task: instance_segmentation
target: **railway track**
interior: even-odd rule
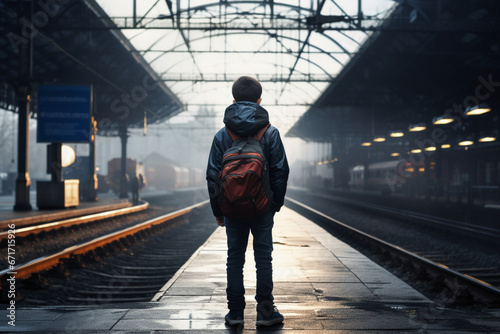
[[[185,261],[183,248],[176,244],[176,240],[171,241],[168,246],[174,248],[169,250],[161,249],[161,241],[155,241],[156,245],[149,243],[159,231],[165,230],[186,221],[187,217],[207,203],[203,202],[149,220],[65,249],[56,253],[44,256],[12,268],[5,269],[0,272],[0,278],[2,283],[6,282],[5,277],[15,273],[15,277],[21,281],[24,296],[19,296],[19,299],[26,298],[36,304],[50,304],[52,299],[54,303],[59,303],[64,299],[68,302],[100,302],[131,301],[144,300],[144,296],[153,295],[167,280],[168,276],[173,274]],[[128,252],[129,259],[113,260],[115,255]],[[148,248],[141,251],[130,251],[136,243]],[[78,269],[78,274],[70,278],[69,270]],[[83,288],[73,283],[78,281],[86,283]],[[36,297],[44,294],[43,289],[49,289],[45,297]],[[182,258],[181,264],[175,262],[175,257]],[[63,278],[58,282],[53,282],[52,278]],[[134,265],[130,256],[136,260]],[[159,261],[153,264],[153,260]],[[181,254],[172,254],[176,252]]]
[[[492,284],[488,283],[477,277],[481,273],[485,273],[491,277],[497,278],[499,268],[495,268],[497,273],[491,273],[491,268],[462,268],[452,269],[448,266],[438,262],[443,258],[443,254],[437,253],[426,253],[431,259],[401,248],[341,222],[296,200],[287,197],[287,205],[314,221],[320,221],[329,226],[329,231],[347,242],[353,243],[362,248],[370,255],[377,254],[379,258],[398,270],[400,274],[403,273],[433,286],[434,292],[447,295],[445,306],[479,304],[491,306],[500,306],[500,290]]]
[[[481,239],[487,239],[496,241],[500,240],[500,230],[484,226],[438,217],[428,215],[416,212],[392,208],[375,204],[363,202],[351,199],[342,198],[334,196],[336,202],[370,211],[384,214],[421,224],[427,224],[433,226],[437,226]],[[472,263],[465,264],[456,259],[452,254],[447,254],[440,252],[429,252],[428,250],[415,248],[409,251],[434,262],[446,264],[447,267],[451,268],[463,274],[488,283],[496,287],[500,287],[500,265],[488,267],[479,267]]]
[[[26,281],[28,303],[43,304],[52,297],[54,303],[103,303],[140,301],[149,300],[177,270],[209,235],[215,228],[206,204],[208,200],[189,207],[107,235],[37,260],[15,268],[17,278],[31,278]],[[328,224],[331,228],[327,229],[336,236],[353,242],[365,248],[367,253],[376,254],[405,275],[416,276],[427,285],[434,286],[436,291],[450,293],[452,297],[447,299],[445,306],[478,303],[493,305],[500,305],[500,291],[490,284],[483,282],[493,278],[492,268],[460,267],[460,262],[453,264],[454,270],[443,264],[446,254],[426,249],[406,250],[353,228],[295,200],[287,198],[287,205],[316,222]],[[162,235],[161,230],[166,230],[187,221],[193,224],[191,232],[166,233]],[[194,244],[191,240],[195,235],[199,238]],[[202,228],[207,230],[205,234],[199,233]],[[8,275],[5,269],[0,275]],[[28,289],[37,289],[35,294]],[[58,293],[61,298],[53,299]],[[205,229],[204,225],[212,228]]]
[[[39,224],[31,226],[19,228],[16,228],[15,232],[16,238],[25,237],[32,234],[38,234],[44,232],[50,232],[62,228],[67,228],[78,225],[91,223],[105,219],[114,218],[146,210],[149,206],[149,203],[145,202],[135,206],[134,206],[92,214],[83,216],[70,218],[62,220]],[[0,232],[0,241],[7,239],[9,234],[7,230]]]
[[[468,223],[439,217],[432,216],[412,211],[402,210],[365,202],[333,196],[332,199],[337,202],[364,210],[389,215],[398,219],[401,219],[415,223],[434,227],[439,226],[445,230],[453,231],[479,240],[487,240],[497,242],[500,240],[500,230],[481,225]],[[496,287],[500,287],[500,263],[495,266],[482,267],[473,262],[464,263],[453,254],[436,251],[433,252],[426,249],[421,249],[416,247],[408,249],[412,252],[434,262],[445,264],[446,266],[466,275],[488,283]]]
[[[464,233],[471,233],[475,235],[496,240],[500,239],[500,230],[484,226],[433,216],[411,211],[398,209],[348,198],[343,198],[334,195],[330,196],[320,195],[316,195],[330,199],[335,202],[354,207],[364,210],[389,215],[400,219],[409,220],[422,224],[438,225],[445,228],[463,232]]]

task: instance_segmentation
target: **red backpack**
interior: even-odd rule
[[[219,194],[219,202],[221,211],[225,217],[232,219],[240,219],[251,218],[262,215],[269,210],[273,196],[270,186],[269,175],[269,170],[260,142],[270,123],[252,137],[241,138],[230,130],[226,128],[233,142],[231,147],[224,152],[221,171],[219,175],[221,182],[221,191]]]

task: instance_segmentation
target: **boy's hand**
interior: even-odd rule
[[[222,227],[226,226],[224,224],[224,217],[222,216],[218,217],[216,217],[217,224]]]

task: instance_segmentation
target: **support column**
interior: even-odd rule
[[[477,148],[470,148],[466,153],[467,157],[468,155],[469,175],[467,185],[467,205],[465,221],[471,221],[474,208],[474,186],[477,185],[477,168],[478,164],[477,157]]]
[[[96,132],[97,134],[96,122],[92,116],[91,132],[91,136],[89,144],[89,163],[88,168],[87,189],[86,200],[90,202],[94,202],[98,201],[97,193],[97,189],[98,183],[97,185],[96,164]]]
[[[33,209],[30,203],[30,187],[31,181],[29,175],[29,129],[30,107],[31,82],[32,68],[32,57],[33,41],[30,33],[27,37],[27,43],[22,43],[20,50],[19,86],[18,88],[19,110],[18,135],[18,160],[16,186],[16,192],[14,210],[19,211],[25,211]],[[18,18],[25,17],[31,22],[33,7],[33,1],[26,7],[23,3],[19,2],[18,13]],[[22,27],[19,19],[19,31],[22,37]]]
[[[17,211],[28,211],[32,209],[30,202],[30,186],[31,182],[29,174],[29,116],[30,118],[29,108],[30,98],[28,85],[19,87],[19,110],[18,133],[18,163],[17,168],[16,191],[14,210]]]
[[[63,180],[62,175],[62,143],[51,143],[49,146],[51,159],[50,164],[51,181],[54,182],[60,182]]]
[[[123,124],[120,129],[121,149],[121,161],[120,184],[120,189],[119,198],[128,198],[129,181],[126,172],[127,145],[127,128],[126,124]]]

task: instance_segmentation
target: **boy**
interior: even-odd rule
[[[272,236],[273,219],[274,215],[283,205],[289,171],[288,163],[279,132],[275,127],[269,125],[260,142],[265,158],[269,167],[269,178],[273,197],[269,211],[259,217],[244,219],[231,219],[223,217],[216,197],[219,190],[217,182],[218,176],[221,169],[224,152],[233,144],[226,127],[241,137],[248,137],[254,135],[269,124],[269,116],[267,111],[260,106],[262,90],[260,83],[254,78],[243,76],[235,81],[232,86],[233,104],[226,109],[224,117],[226,128],[222,128],[215,136],[212,145],[207,168],[207,179],[212,209],[218,225],[226,228],[228,248],[227,267],[227,296],[229,312],[225,317],[225,321],[230,325],[243,325],[245,303],[243,279],[243,268],[249,233],[251,232],[254,239],[253,244],[257,273],[256,299],[257,303],[257,326],[270,326],[283,322],[283,317],[274,305],[272,273],[272,259],[271,254],[273,249]]]

